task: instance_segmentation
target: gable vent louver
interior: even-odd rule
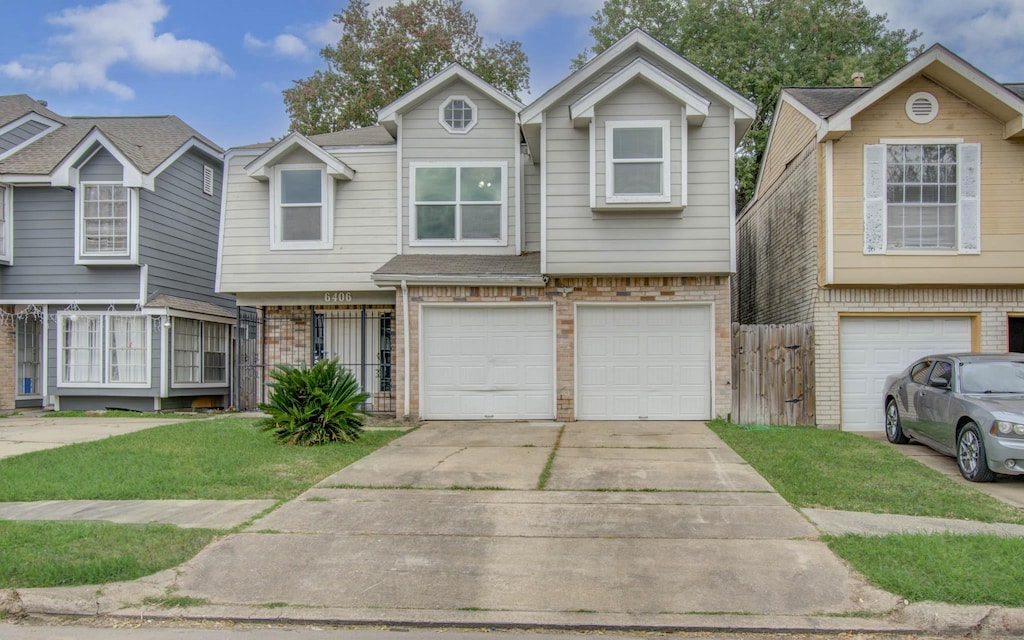
[[[214,173],[212,167],[205,165],[203,167],[203,177],[202,186],[204,194],[212,196],[214,192]]]
[[[911,121],[918,124],[925,124],[930,122],[935,119],[938,113],[938,103],[935,97],[931,94],[927,92],[918,92],[910,96],[906,104],[906,114]]]

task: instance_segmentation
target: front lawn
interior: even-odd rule
[[[1024,524],[1023,512],[987,495],[955,482],[884,444],[856,434],[805,427],[742,427],[717,419],[708,425],[759,473],[789,502],[797,507],[938,517],[989,522]],[[1024,606],[1024,571],[1017,559],[1024,556],[1024,539],[985,535],[901,534],[884,536],[826,535],[821,539],[837,554],[875,585],[913,602],[928,601],[981,605]]]
[[[0,520],[0,538],[3,542],[3,551],[0,555],[0,588],[19,588],[69,586],[131,580],[175,566],[191,558],[210,542],[218,532],[205,529],[188,529],[167,525],[129,525],[94,522],[17,522]]]
[[[358,442],[353,444],[334,443],[315,447],[299,447],[276,444],[270,435],[255,426],[259,419],[245,418],[223,418],[172,424],[98,441],[77,444],[0,459],[0,501],[28,501],[82,499],[128,500],[135,499],[290,499],[332,473],[363,457],[401,435],[400,431],[366,431]]]
[[[738,426],[716,419],[708,425],[731,447],[760,473],[788,502],[798,507],[938,517],[980,521],[1024,524],[1024,513],[994,498],[953,482],[936,471],[905,456],[886,445],[854,433],[818,429],[813,427],[784,427],[762,428]]]

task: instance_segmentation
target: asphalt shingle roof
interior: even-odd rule
[[[341,146],[386,145],[396,144],[395,140],[381,124],[360,128],[307,136],[310,141],[322,147]],[[269,149],[275,145],[276,141],[265,142],[239,146],[233,148],[240,149]]]
[[[21,113],[9,119],[9,122],[33,110],[64,124],[0,162],[0,173],[39,175],[47,175],[96,127],[143,173],[149,173],[194,137],[218,152],[222,151],[217,145],[173,115],[132,117],[60,117],[27,96],[0,96],[0,119],[10,116],[15,110],[22,109]]]
[[[785,88],[784,91],[796,99],[820,117],[827,118],[833,115],[871,89],[871,87],[818,87],[812,88],[796,87],[794,88]]]
[[[25,94],[0,96],[0,126],[5,125],[31,112],[35,113],[59,122],[64,122],[65,118],[49,110],[46,106]]]
[[[1019,97],[1024,98],[1024,83],[1010,83],[1003,85],[1008,89]]]
[[[541,275],[540,266],[540,254],[535,252],[530,254],[497,256],[489,255],[465,255],[403,254],[393,258],[373,273],[377,276],[396,276],[400,275],[421,276],[439,275],[446,276],[516,276],[538,277]]]
[[[147,308],[162,308],[172,310],[182,311],[221,317],[228,319],[234,319],[236,314],[225,308],[214,304],[200,301],[181,298],[164,294],[160,294],[155,296],[143,306]]]

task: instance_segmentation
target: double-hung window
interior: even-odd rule
[[[605,161],[606,202],[613,203],[670,202],[670,123],[666,121],[610,121],[605,124]]]
[[[411,244],[430,245],[458,244],[469,245],[497,245],[505,242],[506,198],[506,163],[467,163],[447,165],[410,163],[410,173],[412,177],[411,194]]]
[[[957,146],[953,144],[888,144],[886,150],[887,248],[892,249],[954,249],[956,245],[957,191]]]
[[[149,324],[146,316],[125,314],[96,314],[74,313],[59,316],[60,344],[60,384],[84,386],[104,385],[117,386],[149,386]]]
[[[79,185],[76,204],[77,260],[83,263],[108,263],[131,262],[135,256],[135,245],[134,238],[137,216],[137,195],[134,190],[119,183],[83,182]]]
[[[173,321],[173,334],[172,338],[174,367],[174,385],[224,384],[227,382],[229,326],[225,324],[186,318],[176,317]]]
[[[937,251],[941,252],[980,253],[980,144],[964,143],[959,140],[901,140],[881,140],[882,144],[864,145],[864,253]]]
[[[273,248],[290,249],[317,249],[330,248],[332,228],[331,217],[330,180],[323,165],[280,165],[274,168],[273,235]]]

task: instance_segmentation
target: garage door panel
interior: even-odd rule
[[[428,307],[423,308],[421,331],[424,348],[422,361],[421,414],[428,419],[550,419],[554,417],[553,314],[551,307]]]
[[[920,357],[941,352],[969,351],[971,347],[971,322],[969,317],[849,317],[840,319],[841,399],[841,425],[844,430],[882,430],[884,426],[882,395],[886,376],[900,371]]]
[[[586,419],[705,419],[711,416],[710,309],[705,306],[649,305],[623,305],[591,306],[579,307],[577,317],[577,371],[578,397],[577,418]]]

